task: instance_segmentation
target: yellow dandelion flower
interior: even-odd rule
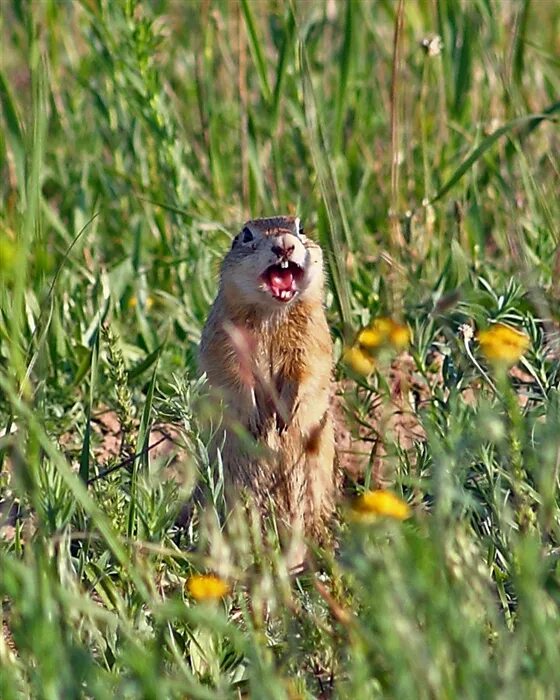
[[[410,343],[411,338],[409,329],[406,325],[395,322],[394,321],[389,336],[389,341],[392,346],[399,350],[407,347]]]
[[[343,357],[343,361],[356,373],[367,377],[375,368],[375,363],[373,359],[358,346],[352,346],[345,351]]]
[[[392,327],[393,322],[390,318],[380,317],[373,320],[371,324],[358,334],[357,342],[364,347],[370,349],[375,349],[387,343]]]
[[[128,301],[128,307],[131,309],[135,309],[139,304],[139,300],[136,295],[132,295]],[[154,299],[150,296],[146,296],[144,303],[144,307],[147,312],[153,307],[154,303]]]
[[[401,520],[407,519],[410,515],[410,508],[406,502],[393,493],[387,490],[379,489],[381,490],[367,491],[355,499],[351,506],[352,515],[359,519],[368,519],[380,517],[386,517]]]
[[[213,574],[192,575],[187,581],[186,585],[188,593],[198,602],[217,600],[222,598],[230,592],[230,585],[225,581],[219,577]]]
[[[530,343],[529,337],[524,333],[504,324],[497,323],[487,329],[479,332],[477,336],[482,354],[490,361],[499,364],[512,365],[517,362],[529,347]]]
[[[385,337],[381,335],[378,331],[370,328],[365,328],[361,330],[357,337],[357,343],[361,346],[368,349],[376,349],[385,342]]]
[[[371,350],[376,349],[384,345],[392,345],[397,349],[401,349],[407,346],[410,341],[410,334],[407,326],[399,323],[388,317],[380,317],[375,319],[371,324],[360,332],[356,341],[363,347]]]

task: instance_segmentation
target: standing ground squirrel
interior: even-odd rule
[[[329,403],[332,362],[332,345],[323,305],[324,272],[321,247],[305,236],[297,217],[281,217],[249,220],[236,237],[222,264],[220,287],[203,332],[200,348],[200,365],[212,387],[220,391],[226,406],[226,432],[222,449],[226,497],[232,505],[241,491],[248,492],[261,514],[266,515],[272,511],[285,530],[322,539],[333,509],[334,491],[334,439]],[[247,440],[247,433],[255,440]]]

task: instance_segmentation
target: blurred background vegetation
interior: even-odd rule
[[[554,698],[559,686],[559,523],[560,408],[558,367],[560,4],[554,0],[230,0],[3,0],[0,6],[0,586],[5,622],[0,647],[0,697],[243,697]],[[423,436],[406,447],[379,417],[379,405],[391,406],[402,362],[366,378],[335,369],[344,415],[363,448],[359,481],[371,487],[387,482],[414,507],[411,521],[348,525],[341,507],[338,553],[317,551],[322,573],[290,581],[276,550],[245,566],[251,549],[261,549],[242,526],[235,547],[209,522],[182,534],[175,517],[197,474],[214,479],[200,428],[195,346],[216,288],[219,261],[244,219],[293,212],[325,248],[330,285],[326,302],[338,360],[359,329],[384,314],[409,324],[413,341],[406,357],[405,410]],[[477,329],[499,320],[527,333],[531,346],[512,376],[489,368],[460,328],[465,323]],[[184,590],[188,576],[211,569],[237,585],[220,604],[196,604]],[[148,457],[152,424],[178,422],[182,456],[169,479],[169,457]]]

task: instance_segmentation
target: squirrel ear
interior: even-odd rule
[[[254,235],[248,227],[244,227],[240,235],[241,236],[242,234],[242,239],[243,243],[247,243],[252,241],[254,239]]]
[[[236,246],[240,242],[244,244],[248,243],[254,240],[254,235],[250,229],[246,225],[240,233],[235,236],[232,243],[232,248]]]

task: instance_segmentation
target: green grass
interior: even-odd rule
[[[3,0],[0,39],[0,594],[6,628],[0,643],[0,698],[80,698],[296,698],[555,698],[560,684],[560,513],[559,226],[560,5],[552,0],[469,0],[233,2]],[[330,283],[327,304],[337,360],[358,329],[379,314],[404,319],[413,331],[410,405],[427,438],[405,449],[388,429],[381,465],[372,456],[392,385],[387,366],[369,379],[348,378],[345,398],[350,425],[359,426],[372,455],[363,455],[364,481],[373,483],[379,471],[414,508],[410,521],[352,525],[342,502],[335,527],[339,551],[316,550],[317,572],[289,580],[280,553],[247,523],[233,523],[238,536],[227,538],[211,517],[182,533],[175,520],[197,477],[211,487],[218,510],[222,499],[219,465],[209,463],[202,417],[204,388],[196,376],[196,346],[216,288],[218,264],[238,226],[248,217],[297,212],[325,249]],[[466,349],[460,325],[482,328],[498,319],[524,329],[532,343],[515,378],[495,374],[481,359],[475,340]],[[189,575],[211,569],[234,582],[233,593],[217,605],[195,604],[184,591]],[[179,422],[183,456],[170,480],[166,458],[147,453],[152,424]],[[105,410],[117,426],[112,454],[101,451],[100,421]],[[347,376],[338,362],[337,380]]]

